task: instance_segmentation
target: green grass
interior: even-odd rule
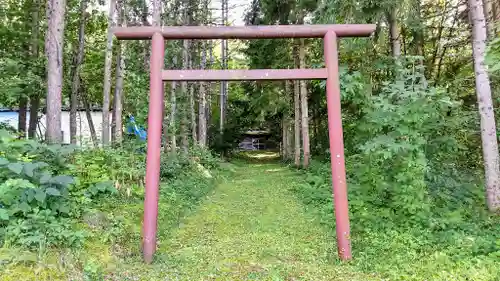
[[[214,193],[205,201],[196,214],[188,218],[170,240],[160,247],[159,255],[171,263],[180,280],[347,280],[362,280],[367,278],[361,274],[352,274],[336,264],[336,252],[334,238],[328,234],[312,216],[305,213],[303,207],[290,192],[290,184],[296,184],[300,179],[298,175],[276,164],[251,164],[238,167],[232,179],[220,184]]]
[[[101,210],[118,221],[102,230],[94,230],[82,249],[60,251],[50,250],[40,257],[27,257],[38,262],[19,262],[0,267],[0,280],[223,280],[389,280],[480,280],[495,281],[498,264],[493,258],[487,259],[465,253],[452,255],[448,247],[434,250],[420,245],[430,244],[421,236],[412,236],[410,232],[388,233],[367,230],[361,233],[353,231],[354,261],[346,263],[337,260],[333,214],[329,192],[317,194],[303,188],[308,185],[303,173],[287,168],[276,163],[276,153],[245,153],[232,163],[224,164],[226,172],[219,176],[216,187],[211,191],[206,183],[199,193],[189,194],[189,186],[182,192],[183,182],[173,182],[171,189],[164,187],[160,202],[160,207],[158,247],[153,264],[143,265],[140,250],[140,221],[142,217],[142,201],[139,197],[129,200],[108,202]],[[306,195],[324,203],[314,205],[303,201]],[[103,235],[114,232],[114,239],[103,239]],[[352,226],[359,226],[360,222],[353,216]],[[464,255],[472,258],[463,261],[456,255]],[[202,182],[190,181],[198,187]]]

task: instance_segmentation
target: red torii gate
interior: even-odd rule
[[[334,203],[336,220],[336,231],[339,257],[343,260],[351,259],[350,229],[348,213],[348,205],[344,154],[338,62],[337,37],[366,37],[373,33],[376,27],[371,24],[334,24],[330,25],[282,25],[260,26],[224,27],[194,26],[141,27],[117,27],[112,30],[117,39],[152,39],[152,45],[150,71],[150,92],[149,103],[146,178],[143,230],[143,256],[146,263],[151,263],[156,249],[156,243],[161,145],[162,121],[164,105],[163,81],[275,80],[297,80],[326,79],[326,86],[328,121]],[[324,38],[325,69],[266,69],[244,70],[164,70],[165,39],[258,39],[261,38]]]

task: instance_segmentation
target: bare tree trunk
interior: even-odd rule
[[[171,110],[170,123],[169,127],[171,132],[170,141],[171,139],[171,151],[172,155],[176,156],[177,144],[176,139],[177,135],[176,124],[176,118],[177,103],[176,98],[177,82],[173,81],[171,85]],[[173,60],[173,67],[177,67],[177,59],[176,55],[174,55]]]
[[[286,159],[288,160],[291,159],[292,154],[293,150],[292,143],[293,138],[292,137],[292,130],[291,126],[292,122],[290,115],[290,112],[287,112],[285,116],[286,117],[285,122],[286,120],[285,127],[286,131],[285,148]],[[292,101],[291,88],[291,81],[286,79],[285,84],[285,95],[287,102],[288,105],[292,105],[289,103]]]
[[[153,26],[160,26],[161,24],[161,17],[162,5],[162,1],[160,0],[154,0],[152,1],[153,5]],[[145,9],[146,9],[147,12],[147,6]]]
[[[207,130],[206,109],[206,86],[205,82],[200,82],[199,92],[198,125],[198,131],[199,129],[198,138],[198,142],[201,147],[206,147]],[[207,43],[204,41],[202,44],[201,68],[202,69],[206,68]]]
[[[48,79],[47,86],[47,91],[46,138],[49,143],[59,143],[62,141],[61,128],[61,110],[62,102],[63,70],[63,63],[64,29],[65,25],[64,21],[66,0],[48,0],[48,28],[46,38],[47,70],[47,75]]]
[[[393,57],[397,58],[401,56],[401,51],[400,34],[397,22],[397,12],[396,8],[392,8],[388,15],[388,19],[390,36],[391,48]]]
[[[36,130],[38,125],[39,119],[38,113],[40,106],[40,96],[37,94],[30,97],[30,115],[28,131],[28,137],[33,140],[36,136]]]
[[[282,121],[282,135],[281,150],[281,154],[282,160],[284,160],[288,159],[288,153],[286,145],[287,141],[287,121],[286,116],[283,116]]]
[[[34,0],[32,10],[32,35],[31,50],[31,54],[34,60],[38,59],[39,53],[39,45],[38,41],[39,33],[39,18],[40,0]],[[30,115],[28,129],[28,137],[34,139],[36,136],[36,130],[38,123],[38,112],[40,104],[40,96],[38,92],[36,92],[30,95]]]
[[[143,45],[144,43],[144,68],[148,73],[150,69],[150,41],[148,40],[144,40]],[[145,26],[149,26],[150,24],[148,20],[149,15],[148,6],[148,1],[144,0],[142,0],[142,25]],[[162,4],[157,3],[158,1],[159,0],[154,0],[153,4],[153,9],[155,9],[154,7],[160,7],[162,6],[157,6]],[[154,22],[156,18],[155,15],[153,15],[153,20]]]
[[[491,211],[496,211],[500,210],[500,176],[498,147],[495,121],[489,77],[484,62],[487,36],[486,29],[486,24],[481,0],[468,0],[470,17],[472,25],[472,43],[474,63],[476,90],[478,101],[478,107],[480,116],[482,144],[484,161],[486,189],[486,194],[488,206]]]
[[[93,122],[90,105],[89,104],[85,88],[81,86],[81,91],[80,95],[84,108],[85,108],[86,116],[88,123],[92,141],[94,146],[98,148],[99,142],[97,137],[97,133]],[[80,86],[84,84],[80,83]]]
[[[297,167],[301,166],[300,165],[301,149],[301,134],[300,130],[301,126],[300,121],[300,84],[298,80],[295,80],[294,83],[294,143],[295,147],[294,152],[294,162]]]
[[[483,0],[483,7],[486,24],[487,40],[490,40],[494,38],[495,34],[495,30],[494,25],[495,25],[493,0]]]
[[[187,133],[187,124],[188,122],[186,106],[186,97],[188,93],[187,85],[187,81],[181,81],[181,92],[183,99],[181,113],[180,133],[181,141],[183,152],[187,154],[188,150],[189,144]],[[188,51],[190,46],[190,40],[183,40],[183,69],[188,69],[189,59],[189,55]]]
[[[18,120],[18,132],[23,135],[22,136],[24,139],[26,132],[27,118],[27,114],[28,100],[24,94],[24,92],[19,98]]]
[[[220,81],[221,88],[220,99],[220,132],[223,133],[224,125],[226,117],[227,89],[228,85],[227,81]],[[227,40],[223,39],[221,42],[221,69],[227,69]],[[221,6],[222,19],[222,26],[226,26],[228,17],[228,0],[221,0],[222,8]]]
[[[109,111],[110,105],[111,80],[112,72],[113,41],[112,29],[115,25],[115,20],[116,0],[110,0],[110,4],[108,18],[108,29],[106,50],[105,59],[104,80],[103,101],[102,114],[103,112],[102,123],[102,144],[105,146],[109,144],[110,136],[110,128],[109,119],[110,115]]]
[[[195,85],[194,83],[190,83],[189,88],[189,93],[190,113],[191,131],[192,141],[193,139],[193,144],[196,144],[198,140],[197,131],[196,113],[195,110]],[[193,63],[193,59],[194,61],[193,55],[190,55],[189,64],[189,68],[192,69]],[[192,48],[193,52],[196,48]]]
[[[87,16],[86,13],[87,4],[87,0],[82,0],[80,3],[80,19],[78,37],[78,44],[74,53],[72,75],[72,83],[70,101],[70,140],[71,144],[77,144],[77,139],[76,137],[77,133],[77,117],[78,97],[78,93],[80,89],[80,66],[82,63],[84,55],[85,33],[85,25]]]
[[[111,125],[112,133],[112,143],[119,143],[122,141],[123,135],[122,114],[123,108],[122,104],[123,94],[124,74],[125,66],[125,61],[126,41],[120,41],[119,44],[118,49],[116,69],[116,82],[113,101],[113,106],[112,127]],[[127,26],[126,25],[126,7],[125,0],[118,0],[117,5],[117,12],[119,13],[118,24],[123,27]]]
[[[300,83],[297,79],[293,81],[294,87],[294,147],[295,145],[294,152],[294,162],[297,167],[300,167],[301,149],[301,134],[300,130],[301,126],[300,122],[301,118],[300,109]],[[294,60],[295,67],[300,68],[300,63],[298,45],[299,45],[297,40],[294,40],[293,43],[292,55]]]
[[[308,105],[308,91],[306,81],[300,80],[301,87],[300,91],[301,105],[301,120],[302,130],[303,152],[303,167],[306,168],[309,166],[310,156],[310,145],[309,128]],[[305,48],[304,39],[300,40],[299,56],[300,64],[300,68],[305,68]]]

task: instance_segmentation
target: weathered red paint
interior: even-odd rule
[[[375,25],[365,24],[363,25],[309,25],[222,27],[192,26],[176,27],[121,27],[113,29],[115,36],[119,39],[152,39],[149,113],[148,118],[148,143],[146,177],[146,190],[144,211],[143,252],[145,262],[151,263],[156,246],[161,140],[163,101],[163,81],[181,80],[189,81],[238,80],[290,80],[313,79],[326,79],[328,120],[330,144],[332,176],[336,222],[336,228],[339,257],[343,260],[348,260],[352,258],[351,250],[347,192],[343,140],[338,62],[337,37],[362,36],[368,36],[375,31]],[[227,39],[236,38],[245,39],[268,38],[319,38],[323,37],[326,69],[249,70],[163,70],[164,50],[164,39]]]
[[[323,79],[327,79],[327,70],[323,68],[324,69],[263,69],[241,70],[164,70],[162,76],[164,81],[218,81],[222,80],[231,81],[256,80],[300,80]]]
[[[152,39],[152,48],[150,60],[150,92],[149,103],[148,126],[147,151],[145,189],[144,217],[143,222],[143,256],[146,263],[151,263],[156,249],[156,241],[158,208],[159,186],[160,164],[161,142],[163,107],[163,83],[161,73],[163,68],[164,54],[164,38],[160,33],[155,33]]]
[[[330,152],[334,201],[336,224],[337,244],[339,256],[342,260],[347,260],[352,259],[350,237],[350,229],[346,177],[344,153],[343,136],[341,109],[341,101],[339,80],[338,61],[337,38],[335,32],[331,31],[326,34],[324,38],[324,53],[328,76],[326,82],[326,88]]]
[[[323,38],[328,31],[334,31],[338,37],[366,37],[373,33],[376,26],[372,24],[328,24],[324,25],[272,25],[216,27],[210,26],[168,26],[160,27],[148,26],[126,27],[117,27],[113,28],[114,35],[119,39],[150,39],[154,33],[161,33],[165,39],[247,39],[270,38]]]

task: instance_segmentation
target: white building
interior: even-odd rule
[[[78,144],[86,145],[92,143],[89,126],[85,111],[77,111],[77,140]],[[0,110],[0,123],[5,123],[17,129],[18,125],[18,112],[13,110],[5,110]],[[69,111],[62,111],[61,118],[62,127],[63,143],[70,143],[70,132]],[[91,111],[91,117],[99,140],[101,138],[102,130],[102,111]],[[40,137],[45,135],[46,122],[44,114],[40,120],[37,129],[37,136]],[[26,116],[29,124],[29,111]]]

